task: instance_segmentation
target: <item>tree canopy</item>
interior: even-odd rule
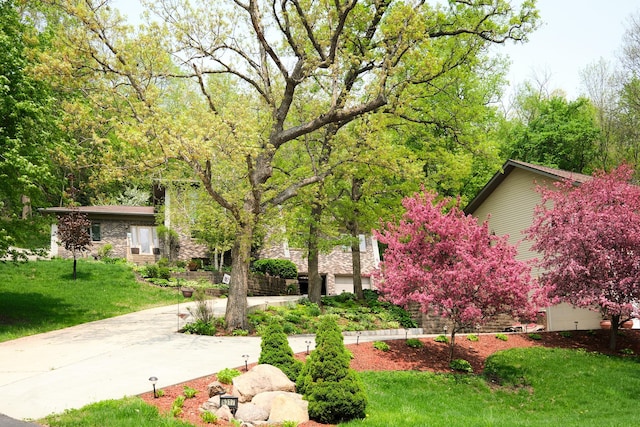
[[[557,183],[556,188],[538,187],[543,202],[536,208],[534,222],[527,231],[529,239],[534,241],[532,248],[543,255],[539,265],[545,270],[541,277],[553,301],[567,302],[579,307],[586,307],[600,310],[603,316],[612,318],[612,326],[610,346],[615,350],[615,339],[618,326],[633,314],[638,315],[638,307],[633,305],[640,299],[640,264],[637,259],[640,248],[640,187],[629,182],[634,170],[624,165],[608,173],[597,172],[593,179],[576,186],[570,179]]]
[[[476,218],[465,215],[457,205],[447,208],[452,202],[446,198],[436,201],[436,193],[425,191],[403,201],[406,211],[399,223],[388,223],[376,236],[383,243],[388,245],[380,269],[380,291],[393,303],[403,305],[413,302],[419,303],[423,312],[433,312],[452,321],[451,336],[451,356],[455,340],[455,334],[465,328],[473,328],[500,314],[509,314],[527,319],[534,318],[539,301],[530,298],[534,289],[528,265],[515,259],[516,248],[507,243],[508,236],[499,237],[489,233],[488,223],[478,224]]]

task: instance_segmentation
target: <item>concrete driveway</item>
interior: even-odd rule
[[[0,343],[0,412],[16,419],[38,419],[50,414],[62,412],[66,409],[79,408],[89,403],[139,394],[153,389],[148,378],[156,375],[160,388],[216,373],[222,369],[242,366],[244,362],[242,355],[249,354],[249,363],[258,362],[261,339],[257,337],[212,337],[176,333],[185,324],[177,313],[188,313],[187,309],[192,303],[151,309],[51,332]],[[248,297],[249,307],[265,307],[298,300],[296,296],[280,297]],[[404,337],[404,331],[372,331],[359,336],[360,342]],[[314,342],[313,336],[289,336],[289,343],[295,353],[307,350],[306,340]],[[214,311],[217,315],[223,315],[226,308],[226,299],[212,300]],[[354,334],[345,337],[345,344],[355,343],[358,337]],[[0,422],[7,419],[0,415]]]
[[[0,343],[0,413],[19,419],[37,419],[52,413],[58,413],[70,408],[78,408],[92,402],[139,394],[150,389],[149,377],[157,376],[159,388],[214,373],[224,368],[238,367],[244,364],[243,354],[250,354],[249,362],[256,362],[260,352],[260,337],[211,337],[175,333],[184,324],[177,312],[187,313],[187,304],[171,306],[151,309],[51,332]],[[250,297],[249,306],[267,306],[294,300],[300,297]],[[226,299],[213,300],[215,313],[222,314],[226,307]],[[296,352],[306,349],[303,338],[291,340]]]

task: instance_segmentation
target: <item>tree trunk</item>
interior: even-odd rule
[[[308,248],[308,296],[310,301],[321,306],[321,300],[322,280],[319,271],[319,247],[318,242],[319,236],[319,222],[321,218],[323,208],[321,204],[316,202],[312,204],[311,213],[311,217],[309,229]]]
[[[362,186],[365,179],[353,177],[351,184],[351,193],[350,195],[353,206],[352,220],[347,221],[347,227],[350,232],[352,239],[351,247],[352,261],[352,269],[354,293],[357,300],[361,301],[364,300],[364,296],[362,286],[360,249],[358,217],[359,217],[358,203],[362,196]]]
[[[620,315],[613,315],[611,318],[611,324],[609,344],[609,348],[611,351],[615,351],[617,346],[617,335],[620,324]]]
[[[362,286],[361,267],[361,258],[359,237],[357,224],[351,229],[352,242],[351,247],[352,267],[353,281],[354,293],[357,300],[363,300],[364,298],[363,290]]]
[[[252,225],[244,225],[239,231],[232,249],[232,263],[231,278],[225,316],[226,327],[229,332],[235,329],[248,329],[247,309],[248,276],[251,248],[251,243],[253,239],[253,229]]]
[[[455,344],[455,340],[456,328],[452,326],[451,339],[449,355],[449,362],[451,363],[453,359],[454,353]]]

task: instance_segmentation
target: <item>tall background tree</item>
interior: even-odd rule
[[[152,1],[143,3],[156,17],[133,32],[104,1],[54,1],[69,17],[66,43],[76,51],[68,56],[70,69],[90,72],[100,100],[119,113],[115,134],[139,147],[156,147],[159,160],[178,159],[190,166],[213,201],[223,207],[236,222],[229,300],[226,314],[227,328],[247,328],[246,305],[248,267],[254,234],[265,212],[294,196],[301,188],[323,180],[323,174],[286,171],[291,180],[273,180],[275,160],[292,142],[333,126],[340,127],[376,110],[405,102],[405,90],[414,85],[427,85],[435,78],[451,71],[471,53],[485,49],[489,44],[524,39],[537,23],[534,1],[523,1],[518,8],[503,0],[451,1],[443,5],[420,1],[397,1],[391,0],[331,2],[273,1]],[[452,57],[438,54],[444,46],[459,46]],[[293,107],[304,102],[310,107],[294,114]]]
[[[615,351],[618,326],[633,314],[638,315],[638,308],[633,305],[640,299],[640,266],[637,255],[640,250],[640,188],[630,182],[633,171],[629,166],[621,166],[608,174],[598,172],[593,179],[575,187],[571,180],[560,182],[555,189],[539,187],[543,202],[536,208],[534,221],[528,232],[528,238],[534,241],[532,248],[543,254],[539,264],[545,272],[541,278],[555,301],[567,302],[579,307],[598,309],[604,317],[611,319],[610,349]]]
[[[573,101],[567,101],[562,94],[556,93],[546,98],[532,85],[525,85],[520,90],[518,101],[519,112],[516,117],[505,120],[501,128],[503,143],[502,150],[504,157],[580,173],[590,173],[596,165],[598,158],[598,141],[600,137],[600,129],[598,128],[595,109],[587,98],[579,98]]]

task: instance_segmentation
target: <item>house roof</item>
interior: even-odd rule
[[[101,206],[83,206],[70,208],[68,207],[53,207],[39,209],[44,213],[62,214],[76,211],[90,215],[115,216],[127,216],[150,217],[155,217],[154,206],[133,206],[111,205],[103,205]]]
[[[505,179],[513,170],[517,168],[538,174],[543,177],[550,178],[559,181],[569,179],[574,181],[577,185],[593,178],[591,176],[543,166],[514,160],[508,160],[503,166],[491,179],[468,205],[464,208],[464,212],[468,214],[474,212]]]

